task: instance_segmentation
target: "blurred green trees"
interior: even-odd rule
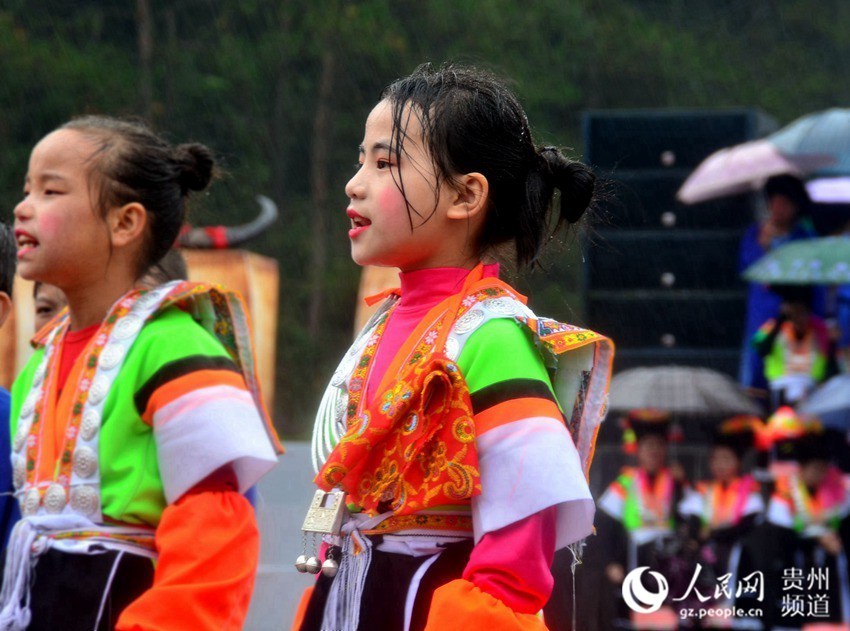
[[[354,163],[365,117],[384,85],[424,61],[457,60],[482,64],[512,79],[541,141],[579,148],[581,111],[588,108],[759,106],[784,123],[809,111],[848,103],[850,95],[850,4],[839,0],[772,0],[693,2],[682,0],[625,0],[609,3],[592,0],[477,0],[277,0],[140,0],[118,3],[104,0],[75,2],[7,0],[0,6],[0,206],[7,221],[19,196],[29,150],[40,137],[72,116],[90,112],[144,116],[178,142],[190,139],[210,144],[221,156],[227,175],[192,211],[195,224],[236,223],[255,213],[254,194],[270,195],[282,209],[281,221],[252,247],[279,260],[282,274],[276,417],[285,436],[307,435],[318,394],[350,337],[358,270],[349,260],[343,188]],[[572,240],[572,253],[550,254],[551,275],[529,284],[552,316],[580,319],[577,297],[580,273],[579,242]]]

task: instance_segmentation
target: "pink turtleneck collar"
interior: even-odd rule
[[[390,317],[376,353],[366,389],[366,402],[371,401],[389,365],[404,342],[431,308],[462,289],[464,282],[471,270],[463,268],[449,267],[423,269],[409,272],[401,272],[399,276],[401,283],[400,298]],[[497,277],[499,272],[498,263],[484,265],[483,277]]]

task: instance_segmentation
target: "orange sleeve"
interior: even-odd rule
[[[442,586],[434,592],[425,631],[443,631],[447,629],[464,629],[464,631],[492,631],[496,629],[503,631],[546,631],[546,627],[542,619],[536,615],[516,612],[496,598],[486,593],[469,581],[462,579],[457,579]]]
[[[165,510],[156,533],[156,542],[159,555],[153,586],[123,612],[116,627],[116,631],[171,631],[242,630],[250,602],[259,556],[259,534],[253,509],[244,497],[233,491],[207,491],[187,494]]]

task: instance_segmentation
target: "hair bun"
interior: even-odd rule
[[[178,181],[184,194],[190,190],[195,191],[201,191],[207,188],[213,178],[215,161],[212,151],[204,145],[197,143],[186,143],[176,147],[174,153],[174,159],[178,167]]]
[[[573,161],[568,158],[556,147],[547,146],[540,149],[539,154],[554,187],[560,191],[560,211],[561,217],[571,223],[576,223],[590,206],[594,197],[596,176],[590,168],[581,162]]]

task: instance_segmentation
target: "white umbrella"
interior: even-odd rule
[[[685,181],[676,196],[684,204],[694,204],[718,197],[756,191],[762,187],[769,177],[776,175],[793,175],[800,177],[813,170],[834,163],[835,159],[829,156],[817,154],[794,156],[784,155],[769,139],[755,140],[716,151],[701,162]]]
[[[812,180],[806,183],[806,188],[810,198],[814,202],[832,204],[845,204],[850,203],[850,177],[838,177],[836,178],[820,178]]]
[[[760,414],[760,408],[746,396],[738,384],[726,375],[710,369],[686,366],[660,366],[635,368],[621,372],[614,376],[610,387],[609,406],[612,410],[622,411],[651,408],[667,411],[674,415],[727,416],[739,414]]]

